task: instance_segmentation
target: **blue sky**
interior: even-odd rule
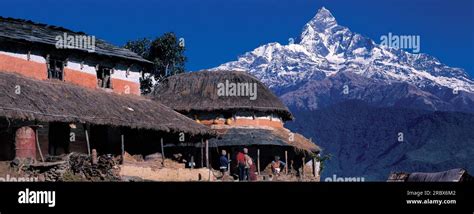
[[[390,32],[400,35],[421,35],[421,52],[433,55],[449,66],[465,68],[474,78],[474,4],[472,0],[385,0],[381,1],[367,0],[232,0],[129,0],[83,0],[55,0],[3,0],[0,4],[0,16],[28,19],[38,22],[62,26],[73,30],[86,32],[117,45],[122,45],[128,40],[144,37],[155,37],[172,30],[180,37],[185,38],[188,60],[186,67],[189,71],[213,67],[228,61],[235,60],[237,56],[269,42],[287,43],[289,37],[298,37],[304,24],[313,17],[319,8],[324,6],[332,12],[339,24],[373,39],[378,43],[381,35],[386,35]]]

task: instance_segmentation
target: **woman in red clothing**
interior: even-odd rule
[[[245,167],[246,163],[245,158],[245,154],[241,151],[239,151],[236,156],[237,165],[239,173],[239,180],[241,181],[245,179]],[[246,149],[247,148],[244,148],[244,152]]]

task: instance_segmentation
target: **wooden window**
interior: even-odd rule
[[[49,58],[48,63],[48,79],[54,79],[63,80],[64,78],[64,62],[61,60],[60,60],[53,58]]]
[[[97,74],[98,86],[102,88],[111,88],[111,77],[112,69],[108,67],[103,66],[99,66],[99,67],[97,70]]]

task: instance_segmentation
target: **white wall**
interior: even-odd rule
[[[135,83],[139,83],[140,73],[138,66],[131,66],[130,69],[128,77],[126,74],[127,72],[127,68],[125,65],[119,64],[114,67],[114,71],[112,75],[111,75],[113,79],[118,79],[126,81],[134,82]],[[96,64],[94,63],[88,62],[84,62],[81,70],[81,62],[78,61],[73,59],[69,59],[66,68],[71,69],[78,71],[83,72],[94,75],[96,75],[96,67],[95,69]]]
[[[23,54],[8,52],[0,51],[0,54],[2,54],[18,58],[26,60],[28,60],[28,58],[27,54]],[[30,61],[41,63],[46,63],[46,59],[43,57],[38,55],[30,54]]]
[[[276,115],[268,114],[270,115],[263,115],[259,114],[259,116],[256,116],[255,119],[269,120],[278,122],[282,122],[281,118]],[[199,114],[198,119],[212,119],[225,120],[225,119],[222,115],[210,114],[208,115],[200,115]],[[245,112],[239,113],[239,112],[235,114],[234,115],[235,119],[245,119],[252,120],[254,119],[253,116],[249,115],[249,113]]]

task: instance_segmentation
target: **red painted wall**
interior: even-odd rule
[[[43,80],[47,79],[47,66],[46,64],[29,61],[15,57],[6,55],[4,54],[0,54],[0,71],[14,72],[22,74],[26,76],[38,79]]]
[[[119,94],[129,94],[140,95],[140,85],[137,83],[129,81],[127,81],[119,79],[112,79],[112,83],[113,91]]]
[[[231,119],[229,124],[226,125],[237,126],[264,126],[276,128],[283,128],[283,123],[279,121],[272,121],[264,119],[249,119],[239,118],[235,120]],[[201,124],[210,126],[211,125],[224,125],[226,121],[222,120],[198,120]]]

